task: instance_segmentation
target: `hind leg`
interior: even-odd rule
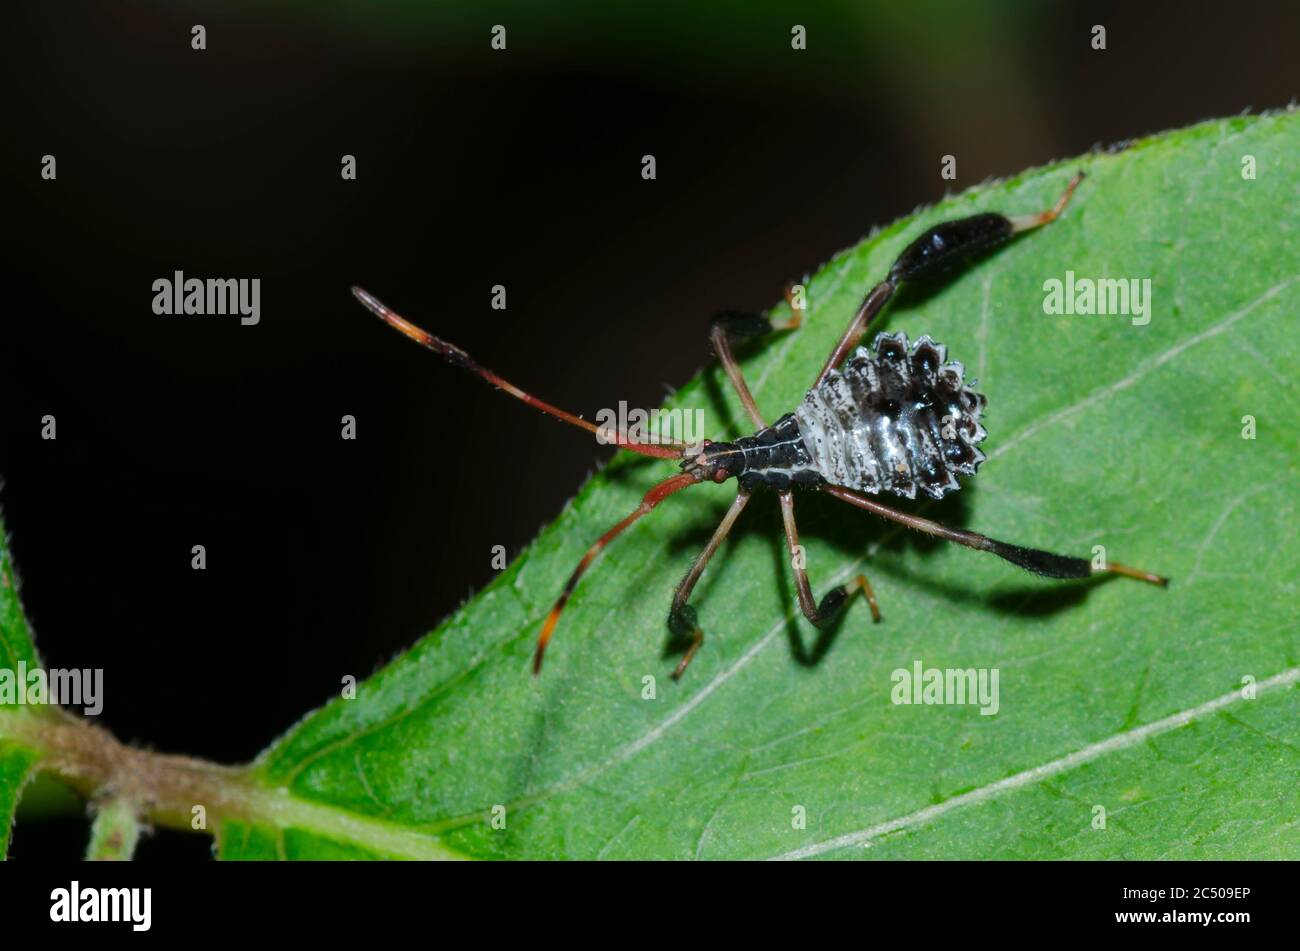
[[[980,551],[990,552],[1028,571],[1048,577],[1062,579],[1085,578],[1095,574],[1109,574],[1120,575],[1164,587],[1168,586],[1168,579],[1150,572],[1111,562],[1096,566],[1089,559],[1057,554],[1007,543],[977,533],[951,527],[885,505],[866,495],[838,486],[827,486],[821,490],[839,499],[909,528]]]
[[[986,213],[942,223],[931,228],[911,243],[896,259],[886,279],[877,285],[868,293],[813,384],[814,390],[860,342],[876,315],[880,312],[902,282],[931,278],[945,273],[979,252],[1000,244],[1016,234],[1050,223],[1060,215],[1084,175],[1079,171],[1052,208],[1033,215],[1009,217],[998,213]]]

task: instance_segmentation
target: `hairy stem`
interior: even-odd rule
[[[203,806],[207,814],[247,818],[249,797],[255,786],[246,768],[228,767],[189,757],[163,754],[127,746],[90,720],[51,707],[42,713],[0,716],[0,735],[36,750],[41,755],[40,768],[55,774],[91,802],[103,802],[119,811],[128,807],[134,817],[177,828],[190,829],[195,806]]]
[[[128,860],[133,857],[140,833],[140,826],[137,803],[124,797],[116,797],[98,805],[91,833],[91,838],[86,855],[87,860],[102,861],[117,861]]]
[[[39,713],[0,714],[0,738],[28,747],[40,755],[37,769],[54,774],[92,803],[104,803],[97,816],[89,857],[99,857],[95,841],[103,825],[104,848],[117,847],[128,857],[134,845],[128,838],[137,834],[140,822],[198,831],[209,831],[220,839],[222,823],[232,820],[269,827],[282,839],[285,830],[292,829],[368,849],[377,856],[429,860],[462,859],[466,857],[443,843],[434,829],[404,826],[381,818],[359,814],[298,795],[292,790],[261,783],[249,767],[228,767],[185,756],[158,753],[125,745],[97,724],[58,708],[45,708]]]

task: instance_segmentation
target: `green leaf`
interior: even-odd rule
[[[220,857],[227,860],[368,860],[390,858],[425,857],[430,858],[449,857],[435,852],[425,855],[420,854],[420,846],[414,844],[411,851],[400,849],[389,851],[380,846],[370,848],[345,843],[296,828],[281,829],[272,824],[264,823],[252,824],[236,820],[223,824],[219,841]],[[361,833],[361,837],[368,839],[373,837],[367,833]]]
[[[0,519],[0,675],[6,673],[15,678],[22,669],[37,669],[39,662],[18,595],[18,585],[5,535],[4,524]],[[0,860],[7,856],[11,829],[22,788],[30,777],[39,753],[29,745],[5,740],[5,729],[0,724]],[[29,717],[29,710],[13,702],[0,691],[0,718]]]
[[[219,785],[212,816],[221,858],[517,857],[1148,858],[1300,856],[1299,627],[1295,621],[1300,402],[1297,398],[1300,116],[1295,111],[1202,124],[974,189],[897,223],[833,259],[807,281],[809,309],[803,328],[743,350],[744,373],[769,419],[795,407],[860,300],[909,241],[932,223],[989,209],[1024,215],[1050,206],[1077,168],[1089,175],[1060,221],[1008,244],[933,290],[905,293],[887,311],[879,328],[942,340],[989,397],[987,464],[943,503],[901,506],[1009,541],[1087,556],[1100,544],[1109,558],[1171,576],[1168,591],[1121,579],[1070,584],[1039,579],[987,555],[917,537],[822,496],[801,497],[797,506],[809,570],[818,594],[866,570],[886,616],[880,625],[855,601],[834,633],[822,636],[798,612],[776,505],[756,498],[704,577],[693,599],[709,638],[683,681],[674,684],[666,613],[673,588],[727,507],[735,486],[698,486],[667,501],[602,554],[574,593],[539,679],[529,676],[529,658],[541,622],[585,548],[673,468],[622,455],[588,483],[552,526],[478,597],[357,690],[307,717],[242,773],[188,773]],[[1044,281],[1076,277],[1150,279],[1152,319],[1044,314]],[[998,707],[892,703],[896,676],[923,667],[998,671]],[[677,393],[673,406],[704,408],[715,439],[744,431],[744,416],[716,366]],[[436,315],[408,316],[454,338]]]
[[[11,829],[21,789],[27,781],[37,757],[36,751],[14,743],[0,741],[0,860],[7,858]]]
[[[681,684],[668,680],[666,609],[675,584],[722,514],[735,487],[699,487],[670,500],[607,550],[576,590],[539,680],[528,676],[529,656],[542,619],[585,548],[670,468],[623,457],[593,478],[561,516],[491,587],[359,690],[307,718],[259,759],[261,780],[298,798],[435,837],[460,854],[488,857],[1191,857],[1300,855],[1297,724],[1296,491],[1300,405],[1296,392],[1300,125],[1294,112],[1204,124],[975,189],[892,226],[832,260],[811,279],[805,328],[753,348],[743,366],[768,418],[794,408],[859,301],[905,244],[931,223],[988,209],[1023,214],[1049,206],[1078,167],[1090,174],[1061,220],[986,257],[932,293],[900,298],[881,326],[943,340],[990,397],[988,463],[953,501],[915,509],[1011,541],[1086,555],[1100,543],[1111,558],[1171,575],[1169,591],[1130,582],[1065,584],[1034,578],[982,553],[925,542],[822,497],[798,502],[809,567],[817,591],[867,570],[886,616],[877,626],[859,602],[815,662],[817,634],[797,612],[776,507],[759,499],[711,566],[695,597],[708,640]],[[1044,281],[1076,276],[1150,279],[1151,322],[1140,327],[1124,316],[1046,316]],[[891,703],[894,670],[996,667],[1000,676],[1000,709]],[[744,420],[717,367],[679,392],[674,405],[707,408],[717,436],[740,432]],[[657,678],[656,700],[641,699],[644,677]],[[1244,416],[1254,416],[1259,436],[1243,440]],[[505,829],[492,827],[492,807],[505,806]],[[434,315],[410,316],[454,337]],[[1256,700],[1242,696],[1243,677],[1259,684]],[[1254,180],[1242,177],[1246,155],[1258,166]],[[227,839],[222,856],[245,854]]]
[[[39,666],[39,661],[18,593],[18,583],[4,530],[4,522],[0,519],[0,669],[16,671],[21,663],[33,669]],[[6,707],[17,709],[0,695],[0,712]]]

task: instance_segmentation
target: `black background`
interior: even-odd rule
[[[739,896],[778,889],[784,894],[813,890],[817,904],[794,904],[790,919],[803,924],[808,908],[867,938],[893,934],[921,939],[1020,938],[1027,944],[1064,927],[1076,938],[1128,933],[1133,938],[1200,939],[1217,948],[1241,939],[1283,938],[1293,921],[1292,865],[1280,862],[1038,862],[998,862],[890,863],[886,885],[841,873],[836,862],[776,866],[766,863],[728,863],[725,871],[732,887],[712,901],[690,900],[708,893],[717,880],[716,867],[687,867],[673,880],[674,908],[648,918],[647,933],[682,935],[703,942],[759,942],[771,934],[773,914],[755,913]],[[566,929],[578,938],[629,931],[636,902],[665,891],[659,865],[568,863],[541,871],[528,863],[424,864],[415,875],[401,863],[302,863],[290,877],[274,863],[198,864],[161,871],[157,865],[66,863],[27,866],[4,882],[15,909],[5,924],[61,937],[143,939],[125,923],[50,923],[51,892],[77,878],[80,888],[151,888],[152,929],[142,934],[169,941],[201,929],[204,937],[248,940],[250,930],[303,943],[369,942],[379,929],[406,925],[414,935],[435,937],[455,915],[481,916],[487,894],[533,913],[494,915],[491,936],[501,942],[533,943],[550,928],[544,912],[575,913],[581,921]],[[1220,913],[1250,916],[1248,921],[1197,923],[1116,921],[1122,913]],[[1125,890],[1183,889],[1191,896],[1197,888],[1250,890],[1235,898],[1124,898]],[[535,894],[539,871],[547,874],[547,893]],[[226,904],[205,905],[199,897],[222,896]]]
[[[8,3],[5,12],[4,260],[9,264],[0,355],[0,499],[41,654],[50,667],[105,668],[105,724],[123,739],[224,761],[247,761],[304,713],[337,693],[343,674],[363,676],[407,646],[491,578],[491,546],[518,551],[610,453],[445,365],[368,317],[347,293],[356,282],[544,398],[586,415],[619,402],[648,407],[710,360],[704,332],[714,309],[769,307],[785,285],[888,220],[982,179],[1200,119],[1286,105],[1297,93],[1295,4],[868,4],[647,6],[611,14],[608,6],[265,4],[179,9],[167,4]],[[187,276],[261,278],[261,324],[244,328],[235,317],[155,317],[150,284],[180,268]],[[20,823],[13,856],[78,855],[86,834],[81,818]],[[150,840],[141,855],[204,854],[207,840],[176,835]],[[790,23],[808,26],[809,51],[790,50]],[[508,51],[488,48],[492,24],[508,26]],[[190,49],[190,24],[207,26],[207,51]],[[958,157],[957,182],[939,178],[941,155]],[[357,155],[359,180],[341,180],[340,157]],[[507,286],[508,310],[489,309],[491,285]],[[359,440],[340,439],[342,415],[357,416]],[[1093,23],[1107,26],[1107,51],[1089,48]],[[40,180],[42,155],[56,155],[58,180]],[[192,545],[207,547],[207,571],[190,570]],[[657,156],[658,180],[641,180],[643,154]],[[44,414],[57,417],[58,440],[39,438]]]

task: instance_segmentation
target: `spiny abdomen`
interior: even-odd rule
[[[906,335],[880,333],[875,340],[875,353],[860,347],[803,400],[794,414],[814,465],[827,482],[873,494],[885,491],[913,499],[919,490],[933,499],[960,488],[955,475],[973,475],[985,456],[976,446],[987,435],[979,420],[987,400],[964,383],[962,364],[946,361],[946,348],[924,335],[909,349]]]

